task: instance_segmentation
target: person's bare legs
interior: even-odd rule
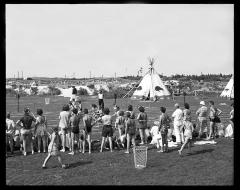
[[[188,153],[191,153],[191,139],[189,139],[188,146]]]
[[[127,149],[125,153],[129,153],[130,141],[130,136],[131,135],[127,134]]]
[[[27,152],[26,141],[26,135],[23,135],[23,152],[26,157]]]
[[[178,151],[181,156],[181,153],[184,148],[189,141],[189,137],[187,137],[186,136],[185,141],[181,147],[180,151],[179,149]]]
[[[144,129],[139,129],[140,136],[141,140],[141,143],[139,144],[144,144]]]
[[[37,136],[38,146],[38,151],[40,154],[41,142],[41,136],[39,135]]]
[[[232,126],[233,133],[232,137],[234,137],[234,124],[231,120],[229,121]]]
[[[62,129],[62,137],[63,135],[62,142],[62,150],[60,151],[65,152],[66,136],[66,134],[65,130]]]
[[[208,141],[211,137],[213,132],[214,122],[210,121],[210,128],[209,135],[207,139]]]
[[[102,137],[101,148],[100,147],[100,152],[102,152],[103,148],[103,147],[105,143],[106,138],[104,137]]]
[[[42,166],[42,167],[46,167],[46,163],[47,163],[51,156],[50,152],[44,161],[43,165]]]
[[[198,120],[199,129],[199,133],[198,138],[201,138],[202,134],[203,121],[202,120]]]
[[[87,139],[89,147],[89,155],[91,152],[91,133],[88,133],[87,135]]]
[[[66,167],[64,163],[63,165],[62,158],[59,154],[57,157],[58,157],[58,160],[61,165],[62,168],[65,168]]]
[[[110,147],[110,151],[113,152],[112,145],[112,137],[108,137]]]
[[[45,153],[46,152],[47,142],[47,138],[48,138],[45,134],[43,137],[42,135],[43,147],[43,152]]]
[[[11,153],[13,154],[13,147],[14,149],[13,144],[13,137],[11,135],[9,138],[9,144]]]

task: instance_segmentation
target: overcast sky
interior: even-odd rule
[[[154,66],[158,73],[169,76],[173,74],[197,74],[218,73],[229,74],[233,73],[233,37],[234,7],[230,4],[226,5],[222,4],[178,5],[169,4],[164,5],[132,4],[109,5],[105,4],[60,5],[52,4],[39,5],[35,4],[7,4],[6,9],[6,77],[12,77],[23,71],[24,77],[36,76],[59,77],[73,77],[75,72],[75,77],[89,77],[91,70],[91,76],[100,77],[98,76],[112,77],[116,71],[117,76],[136,75],[138,70],[143,66],[143,73],[147,72],[149,66],[148,57],[154,57],[156,61]]]

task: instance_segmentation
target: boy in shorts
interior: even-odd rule
[[[112,117],[113,116],[109,115],[110,111],[107,107],[103,109],[104,115],[101,119],[102,123],[103,123],[102,136],[102,140],[100,152],[102,152],[103,148],[103,146],[105,143],[106,138],[108,137],[109,141],[110,149],[111,152],[113,152],[112,146],[112,142],[113,130],[112,126],[113,120],[112,122]]]

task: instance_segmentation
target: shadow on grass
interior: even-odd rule
[[[92,163],[92,161],[78,161],[80,162],[70,163],[67,168],[67,169],[72,168],[78,167],[78,166]]]
[[[200,154],[211,152],[215,149],[210,148],[212,149],[205,149],[197,151],[192,152],[187,154],[187,156],[195,155]]]

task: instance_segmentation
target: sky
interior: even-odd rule
[[[143,67],[143,74],[147,72],[149,67],[149,56],[155,59],[154,67],[158,73],[167,76],[175,74],[219,74],[233,74],[234,48],[234,5],[230,4],[127,4],[23,4],[6,4],[6,77],[17,77],[19,71],[19,76],[30,77],[71,77],[81,78],[86,77],[112,77],[116,76],[137,75],[138,71]]]

